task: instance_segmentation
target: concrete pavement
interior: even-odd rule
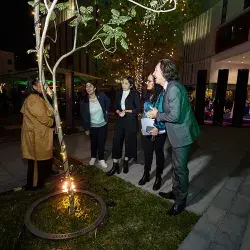
[[[190,171],[190,186],[188,200],[187,210],[202,215],[201,218],[179,248],[181,250],[226,249],[245,250],[250,249],[250,159],[250,130],[227,127],[220,127],[206,126],[202,128],[202,135],[194,146],[188,166]],[[11,143],[0,143],[0,192],[6,191],[18,186],[25,184],[26,178],[26,168],[25,164],[21,159],[19,142]],[[88,137],[81,133],[66,136],[66,143],[69,154],[83,161],[88,161],[90,157],[90,143]],[[119,177],[139,187],[138,182],[143,173],[143,152],[141,149],[141,142],[139,138],[138,143],[138,160],[137,164],[130,164],[129,174],[118,174]],[[171,173],[170,154],[166,153],[166,162],[163,177],[163,184],[160,190],[166,192],[170,191],[172,183],[171,178]],[[112,166],[111,152],[112,144],[112,138],[113,132],[110,128],[106,146],[106,156],[109,167],[103,171],[108,171]],[[146,185],[142,187],[145,191],[153,193],[157,196],[159,191],[155,192],[152,190],[155,174],[155,159],[152,166],[151,181]],[[168,143],[165,144],[167,153],[169,150]],[[97,162],[96,166],[99,167]]]

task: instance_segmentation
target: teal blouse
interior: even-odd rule
[[[164,93],[161,93],[158,98],[156,102],[152,103],[152,102],[149,101],[151,100],[146,100],[144,103],[144,111],[143,118],[146,118],[146,113],[150,111],[152,109],[149,107],[156,107],[159,112],[163,112],[163,101]],[[165,130],[166,128],[166,126],[164,122],[157,122],[155,119],[154,125],[159,131],[161,130]]]

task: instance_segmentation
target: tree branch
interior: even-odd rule
[[[47,67],[49,70],[51,74],[53,74],[52,70],[45,55],[44,54],[44,59]]]
[[[55,34],[55,38],[54,39],[47,35],[46,34],[46,38],[48,38],[54,43],[58,42],[57,41],[57,28],[56,21],[52,21],[54,22]]]
[[[175,10],[177,6],[177,0],[169,0],[171,4],[172,1],[174,1],[174,7],[170,9],[164,10],[158,9],[154,9],[141,4],[133,0],[126,0],[136,5],[141,7],[142,8],[155,13],[165,13],[170,12]],[[161,6],[163,6],[169,1],[167,0],[165,1],[167,2],[163,5]]]
[[[49,8],[49,7],[47,3],[47,0],[44,0],[44,4],[48,12]]]
[[[43,52],[45,39],[49,24],[51,15],[52,15],[54,8],[58,0],[53,0],[53,1],[48,11],[46,18],[42,35],[39,50],[39,56],[38,60],[39,72],[39,78],[42,79],[42,64],[43,58],[42,54]]]

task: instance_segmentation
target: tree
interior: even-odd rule
[[[127,75],[130,75],[135,77],[138,84],[140,83],[142,76],[152,71],[157,61],[162,58],[167,57],[171,58],[176,61],[178,61],[180,57],[180,46],[182,42],[183,30],[184,23],[191,19],[198,14],[202,6],[201,1],[195,1],[186,0],[182,1],[178,1],[176,8],[176,10],[166,15],[160,15],[151,11],[145,13],[144,9],[136,8],[137,16],[128,22],[124,30],[127,34],[128,50],[118,49],[115,54],[111,53],[107,53],[99,57],[97,63],[99,76],[105,78],[109,81],[113,82]],[[98,14],[96,24],[96,28],[97,28],[105,24],[108,18],[108,14],[107,1],[99,0],[96,7]],[[108,2],[108,7],[117,9],[120,8],[122,13],[132,6],[125,0],[117,1],[113,0]],[[98,47],[93,46],[90,52],[94,55],[93,51],[98,50]],[[172,1],[168,7],[174,6]],[[94,31],[94,26],[90,28]]]
[[[135,6],[139,6],[142,9],[147,11],[144,17],[145,23],[150,23],[150,19],[153,21],[157,13],[173,11],[176,7],[177,0],[155,0],[151,1],[149,6],[129,0],[123,2],[127,4],[129,1],[130,3],[125,11],[120,12],[111,7],[111,17],[96,30],[91,36],[87,36],[88,32],[82,34],[81,44],[78,41],[78,32],[80,27],[83,28],[90,24],[94,17],[93,13],[94,9],[93,6],[78,6],[78,1],[74,0],[75,6],[74,17],[70,24],[74,29],[74,40],[72,49],[68,52],[60,57],[52,67],[48,57],[48,51],[49,47],[44,46],[47,39],[56,44],[57,38],[56,20],[58,12],[59,12],[69,8],[69,1],[60,2],[57,0],[35,0],[28,3],[34,8],[34,17],[36,44],[35,49],[27,51],[30,53],[36,53],[38,59],[39,79],[42,89],[43,95],[54,115],[58,134],[58,138],[60,143],[64,169],[67,180],[65,187],[69,195],[70,203],[69,211],[74,213],[74,187],[69,167],[66,146],[63,135],[58,107],[56,87],[56,71],[61,61],[79,50],[88,47],[96,42],[100,43],[99,52],[95,57],[99,57],[107,53],[115,53],[120,45],[125,50],[129,49],[126,41],[127,35],[123,28],[125,24],[126,24],[136,16]],[[53,82],[53,87],[51,90],[46,83],[45,74],[44,75],[45,64],[52,76]],[[55,37],[54,39],[48,36],[48,27],[52,24],[55,30]],[[47,98],[48,93],[53,99],[53,105],[50,104]],[[172,8],[168,9],[164,9],[167,3],[173,4]]]

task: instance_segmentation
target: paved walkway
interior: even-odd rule
[[[240,166],[225,183],[212,201],[208,208],[178,250],[246,250],[250,250],[250,153],[245,157],[243,158]]]
[[[181,245],[179,250],[246,250],[250,250],[250,147],[249,143],[250,135],[249,129],[243,129],[212,127],[204,127],[202,135],[194,146],[190,161],[188,165],[190,172],[190,186],[188,200],[187,210],[191,211],[202,216],[191,232]],[[90,145],[85,136],[75,135],[67,138],[67,142],[69,151],[72,155],[84,161],[89,160]],[[166,165],[164,170],[163,179],[164,184],[160,190],[155,193],[152,189],[155,173],[153,166],[150,182],[141,188],[157,195],[159,191],[167,192],[171,190],[171,169],[170,160],[167,154]],[[143,173],[143,155],[140,149],[138,156],[138,163],[131,165],[128,174],[118,174],[119,177],[139,187],[137,184]],[[111,140],[108,140],[106,157],[109,167],[106,172],[112,167],[111,150]],[[165,144],[166,152],[168,151],[168,143]],[[155,159],[152,165],[155,166]],[[140,141],[139,142],[139,148],[141,148]]]
[[[20,149],[20,142],[10,142],[8,143],[0,143],[0,193],[3,192],[11,190],[17,187],[22,186],[26,184],[26,165],[25,161],[22,160]]]
[[[202,135],[194,146],[190,161],[188,165],[190,172],[190,185],[187,210],[202,215],[201,218],[179,248],[181,250],[199,250],[208,249],[245,250],[250,249],[250,224],[249,220],[250,216],[250,147],[249,143],[250,135],[250,130],[246,129],[242,129],[214,127],[206,127],[202,128]],[[20,152],[20,143],[0,143],[0,192],[8,190],[25,183],[26,168],[21,159]],[[67,147],[70,154],[75,157],[84,161],[88,161],[90,157],[90,143],[87,137],[82,133],[70,135],[66,137]],[[143,153],[140,149],[138,152],[138,164],[130,164],[129,174],[120,173],[119,177],[137,186],[137,184],[143,173]],[[163,184],[161,190],[166,192],[171,190],[171,168],[169,154],[167,154],[165,167],[163,177]],[[109,168],[104,171],[107,171],[112,167],[111,151],[112,143],[112,136],[113,132],[109,130],[109,134],[106,147],[107,151],[106,156]],[[159,191],[155,192],[152,190],[155,174],[155,159],[154,161],[151,176],[151,180],[143,189],[157,195]],[[168,143],[165,144],[166,152],[169,151]],[[139,139],[138,148],[141,149],[141,143]]]

